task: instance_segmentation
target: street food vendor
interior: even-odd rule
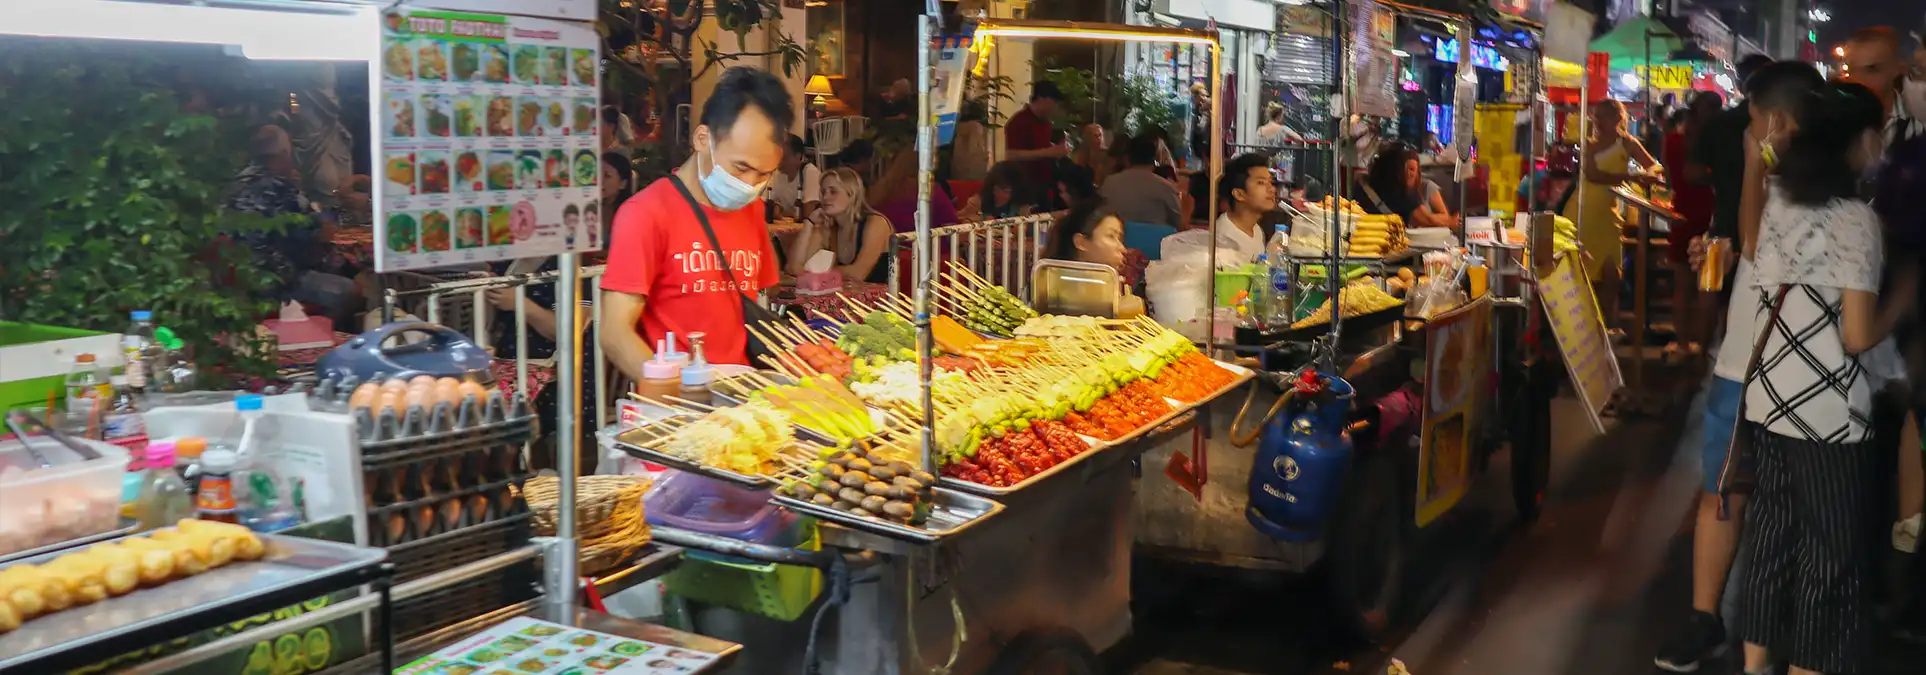
[[[656,341],[671,332],[679,336],[705,332],[708,359],[714,363],[747,364],[748,337],[742,299],[774,285],[780,280],[777,258],[766,224],[762,191],[781,168],[787,129],[794,121],[794,105],[782,81],[764,70],[735,66],[722,74],[691,136],[696,152],[669,177],[658,180],[625,202],[615,217],[600,312],[601,344],[622,373],[637,381]]]
[[[1266,249],[1268,233],[1263,226],[1266,215],[1276,208],[1278,195],[1269,166],[1268,158],[1257,154],[1244,154],[1233,158],[1225,167],[1219,182],[1219,199],[1230,207],[1215,222],[1216,236],[1221,242],[1234,244],[1240,259],[1234,262],[1245,263],[1254,262]]]
[[[1092,198],[1081,201],[1070,209],[1052,229],[1044,253],[1046,258],[1061,260],[1105,264],[1121,273],[1125,267],[1125,247],[1123,241],[1123,222],[1112,208],[1101,198]]]

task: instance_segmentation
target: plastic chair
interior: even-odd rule
[[[818,166],[827,166],[827,159],[841,151],[852,136],[848,135],[848,118],[837,117],[822,119],[812,124],[811,132],[815,140],[815,155]]]
[[[1154,261],[1160,259],[1162,238],[1175,234],[1177,230],[1169,225],[1134,221],[1125,221],[1124,226],[1124,234],[1123,238],[1126,248],[1135,249],[1141,252],[1147,261]]]

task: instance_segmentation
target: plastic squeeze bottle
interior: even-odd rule
[[[689,334],[693,359],[692,364],[682,369],[681,373],[679,398],[707,405],[711,402],[710,384],[713,380],[713,369],[707,361],[703,342],[706,334],[699,332]]]
[[[666,401],[665,396],[680,395],[682,364],[670,359],[664,351],[665,341],[659,340],[655,354],[649,361],[645,362],[642,370],[643,378],[638,386],[638,392],[643,396],[655,401]]]
[[[235,452],[226,448],[208,448],[202,456],[201,465],[202,473],[196,494],[196,510],[200,519],[237,524],[240,520],[234,492],[233,475],[237,468],[238,458]]]
[[[194,498],[175,469],[176,447],[174,443],[158,442],[149,444],[145,449],[146,466],[136,510],[143,530],[169,526],[195,514]]]

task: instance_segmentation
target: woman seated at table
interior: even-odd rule
[[[834,252],[836,269],[849,281],[887,283],[890,268],[888,251],[894,231],[891,221],[870,208],[865,200],[865,189],[859,175],[847,166],[828,171],[822,178],[820,208],[804,221],[803,229],[794,239],[788,252],[785,272],[800,276],[808,259],[821,250]]]
[[[886,164],[882,175],[868,191],[868,204],[887,219],[898,232],[914,231],[917,205],[917,152],[905,150],[897,153]],[[933,184],[930,189],[929,222],[931,228],[941,227],[958,223],[958,218],[954,204],[947,192]]]
[[[1028,215],[1033,205],[1022,185],[1022,175],[1014,163],[1000,162],[991,167],[979,192],[968,199],[957,215],[962,221],[989,220]]]
[[[1423,178],[1417,153],[1404,143],[1392,143],[1379,152],[1372,161],[1365,180],[1355,185],[1351,197],[1368,213],[1399,216],[1408,228],[1443,227],[1454,228],[1458,225],[1443,202],[1441,190]]]

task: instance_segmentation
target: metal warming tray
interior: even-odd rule
[[[90,651],[95,652],[78,658],[108,659],[119,654],[107,643],[122,644],[145,632],[157,641],[177,637],[233,620],[213,615],[224,609],[268,604],[279,605],[296,603],[353,585],[350,577],[366,574],[386,560],[387,551],[339,543],[276,535],[260,535],[268,553],[260,560],[234,563],[195,576],[35,618],[13,632],[0,636],[0,673],[51,659],[68,660]],[[44,564],[63,554],[57,551],[18,561],[12,564]],[[253,612],[270,611],[273,607],[256,607]]]
[[[119,527],[109,531],[67,540],[60,542],[0,556],[0,568],[18,562],[52,553],[59,553],[97,542],[133,534],[140,527],[137,520],[122,516],[119,521]]]
[[[615,434],[614,446],[639,459],[687,472],[754,489],[768,489],[776,484],[771,477],[760,475],[748,475],[712,467],[661,452],[648,446],[666,436],[651,424]],[[675,416],[695,417],[700,415],[683,413]]]
[[[873,517],[864,517],[799,500],[778,493],[772,493],[772,500],[784,508],[811,515],[850,528],[889,538],[919,543],[934,543],[961,533],[1001,512],[1006,507],[995,501],[938,486],[932,488],[935,500],[930,516],[921,528]]]
[[[1112,446],[1113,445],[1079,434],[1078,435],[1090,448],[1041,472],[1034,474],[1015,484],[1007,487],[988,486],[945,476],[938,475],[938,484],[961,491],[991,497],[1003,497],[1019,491],[1059,473]]]
[[[1116,270],[1104,264],[1047,259],[1038,261],[1033,268],[1031,304],[1039,314],[1077,315],[1115,318],[1118,312],[1117,304],[1123,289],[1122,281]]]

